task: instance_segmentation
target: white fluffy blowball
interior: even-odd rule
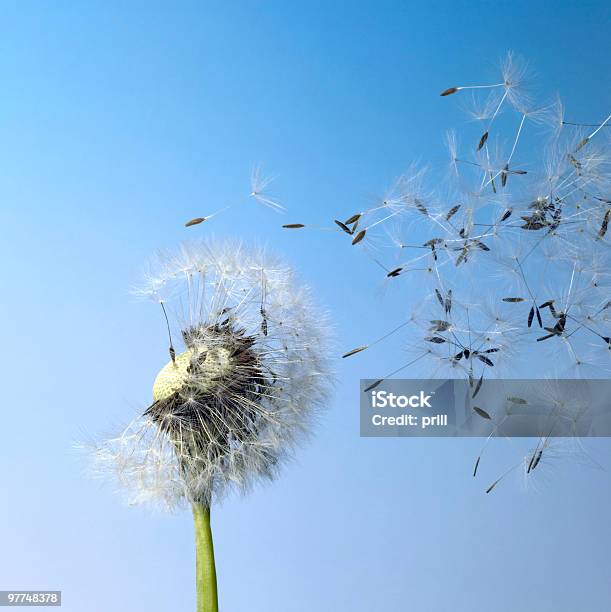
[[[238,242],[201,242],[185,243],[176,251],[161,252],[151,263],[144,282],[137,292],[160,303],[167,313],[171,360],[159,371],[153,386],[153,403],[119,435],[94,447],[96,472],[113,475],[128,492],[130,503],[156,502],[171,509],[185,502],[209,505],[232,489],[244,491],[261,479],[272,479],[300,440],[309,432],[319,410],[325,406],[332,381],[329,363],[330,329],[326,317],[313,303],[309,289],[297,281],[291,268],[262,250],[247,249]]]

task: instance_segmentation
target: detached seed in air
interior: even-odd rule
[[[185,227],[189,227],[200,224],[201,223],[205,221],[206,221],[206,217],[198,217],[200,218],[196,218],[192,219],[186,223],[185,222]]]
[[[478,144],[477,151],[481,150],[487,141],[489,134],[487,130],[482,136]]]
[[[364,345],[351,350],[346,353],[342,355],[342,358],[346,358],[356,354],[363,351],[367,349],[369,347],[366,345]]]
[[[491,420],[491,417],[488,412],[476,406],[473,406],[473,410],[479,415],[483,418],[490,420]]]
[[[366,234],[366,230],[361,230],[355,237],[352,242],[352,245],[355,245],[361,241],[362,241]]]
[[[352,216],[344,222],[346,226],[355,223],[360,219],[361,215],[361,213],[358,213]]]
[[[451,87],[441,92],[440,96],[444,97],[455,93],[460,90],[459,89],[458,87]]]

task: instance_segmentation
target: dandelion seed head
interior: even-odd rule
[[[328,324],[312,301],[309,290],[297,282],[290,268],[264,251],[247,249],[238,243],[184,243],[177,251],[161,253],[150,268],[140,293],[162,300],[168,311],[171,333],[185,346],[158,373],[153,384],[153,403],[118,436],[97,446],[94,452],[98,469],[105,473],[111,472],[128,492],[130,503],[157,501],[170,509],[184,502],[210,504],[213,498],[221,498],[231,490],[246,491],[259,480],[272,479],[301,439],[308,434],[319,410],[326,404],[330,385]]]

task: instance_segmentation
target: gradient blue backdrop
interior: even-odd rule
[[[153,375],[166,359],[166,340],[158,310],[128,296],[144,259],[158,247],[174,245],[187,235],[183,222],[247,195],[249,167],[259,162],[280,176],[274,186],[291,211],[284,218],[250,203],[190,233],[252,237],[286,254],[337,320],[340,349],[350,348],[388,328],[378,269],[327,234],[296,234],[279,229],[280,222],[318,222],[357,211],[413,160],[440,160],[443,131],[464,121],[457,105],[437,96],[446,86],[486,76],[509,47],[533,61],[542,89],[561,93],[574,120],[596,120],[609,114],[609,4],[605,2],[512,2],[0,2],[0,241],[2,322],[0,436],[0,589],[63,589],[65,611],[78,612],[194,610],[192,530],[189,513],[167,516],[124,506],[111,490],[86,479],[73,440],[111,430],[147,404]],[[501,444],[482,481],[469,477],[480,440],[359,439],[358,433],[358,378],[386,374],[402,357],[389,348],[338,363],[338,393],[316,437],[278,481],[243,499],[232,499],[214,512],[222,612],[401,611],[603,612],[611,608],[610,543],[611,491],[608,472],[568,461],[551,471],[541,491],[524,491],[515,479],[486,497],[483,486],[515,456]],[[587,448],[605,468],[611,465],[610,443],[598,440]]]

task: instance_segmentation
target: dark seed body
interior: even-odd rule
[[[494,363],[488,358],[483,355],[479,354],[477,356],[480,361],[491,367],[495,366],[494,365]]]
[[[542,452],[544,451],[539,451],[535,460],[533,464],[531,469],[533,470],[536,468],[540,461],[542,456]]]
[[[473,409],[477,414],[486,419],[491,420],[491,416],[484,410],[474,405]]]
[[[185,227],[189,227],[200,224],[201,223],[205,221],[207,219],[204,217],[199,217],[201,218],[196,218],[192,219],[186,223],[185,222]]]
[[[367,349],[369,347],[366,345],[359,347],[352,350],[342,355],[342,358],[346,358],[350,356],[354,355]]]
[[[350,235],[352,235],[352,232],[345,224],[338,220],[334,220],[335,223],[345,232]]]
[[[444,97],[455,93],[459,90],[458,89],[457,87],[450,87],[442,92],[440,95],[440,96]]]
[[[550,333],[550,334],[537,338],[537,342],[543,341],[553,337],[557,334],[553,333]]]
[[[502,187],[505,187],[507,182],[509,166],[506,164],[504,167],[503,171],[501,173],[501,181]]]
[[[445,217],[448,222],[451,218],[451,217],[455,215],[458,210],[459,210],[461,205],[459,204],[460,205],[456,205],[449,210]]]
[[[604,237],[607,232],[610,218],[611,218],[611,209],[610,207],[605,213],[601,227],[598,233],[598,235],[600,238]]]
[[[378,386],[383,382],[383,379],[380,379],[375,382],[367,387],[363,392],[367,392],[372,390]]]
[[[516,404],[522,405],[526,405],[527,401],[522,398],[510,396],[510,397],[505,398],[510,402]]]
[[[485,493],[488,494],[493,490],[495,486],[499,483],[500,479],[491,484],[489,488],[487,489]]]
[[[352,242],[352,245],[356,245],[358,243],[363,240],[366,234],[366,230],[361,230],[355,237]]]
[[[438,336],[433,336],[431,337],[426,337],[425,340],[432,343],[439,344],[444,343],[447,341],[443,338]]]
[[[481,150],[487,141],[489,134],[487,130],[482,136],[478,144],[477,151]]]

